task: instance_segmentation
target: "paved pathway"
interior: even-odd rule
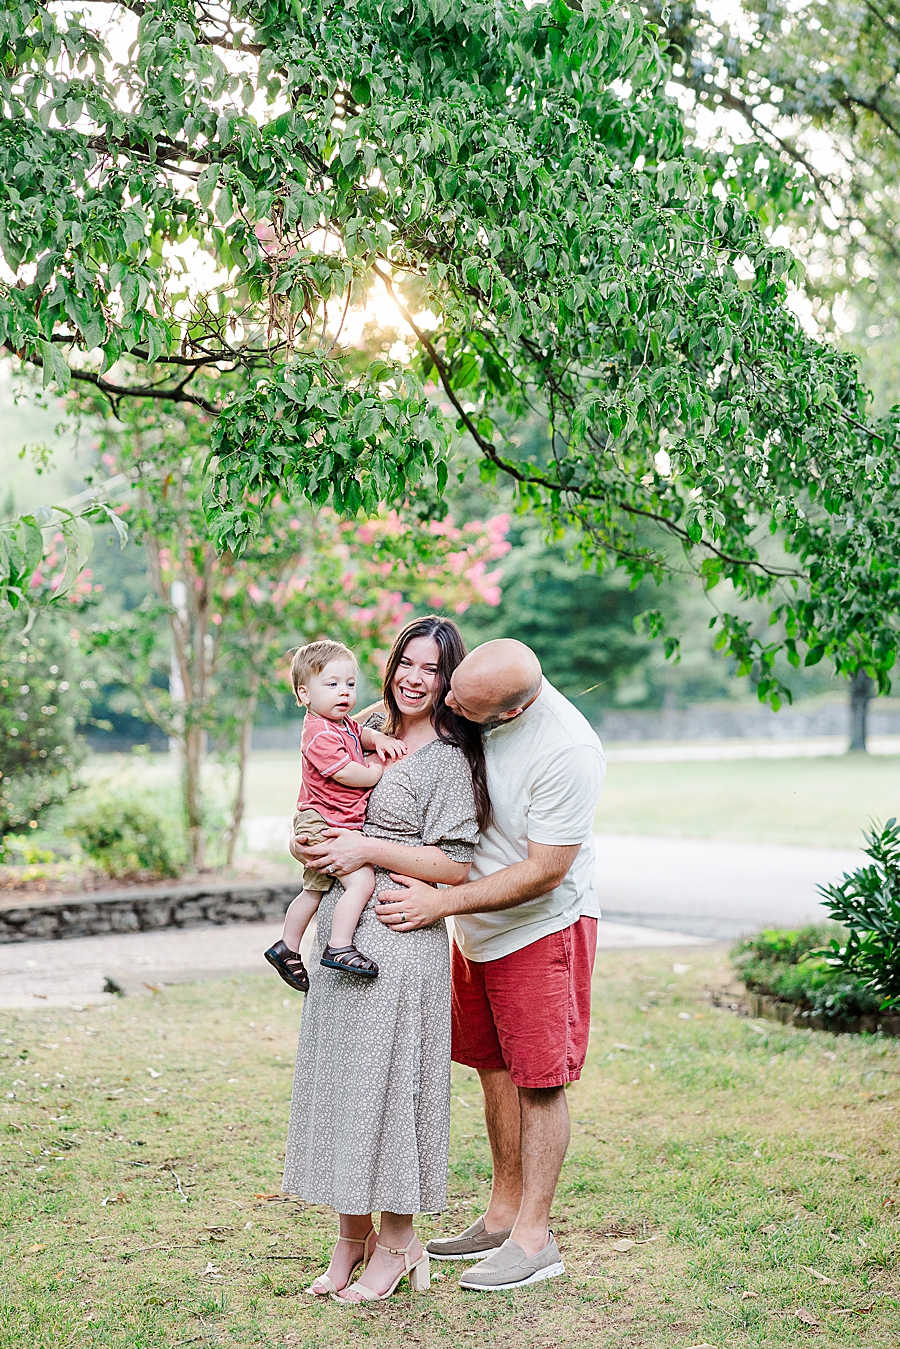
[[[113,985],[127,995],[149,995],[166,984],[196,981],[248,973],[270,974],[278,990],[290,995],[263,959],[262,952],[280,936],[280,924],[264,923],[81,938],[50,942],[30,942],[0,946],[0,1008],[37,1008],[55,1005],[75,1006],[94,1005],[114,998]],[[678,932],[670,932],[639,925],[603,923],[598,944],[601,949],[698,945],[697,937]],[[303,944],[307,955],[312,936]]]
[[[696,945],[698,941],[723,940],[766,925],[794,925],[827,917],[817,899],[816,883],[831,881],[859,863],[862,855],[849,850],[757,845],[631,835],[597,835],[597,884],[604,916],[599,932],[600,949]],[[147,994],[165,984],[268,970],[261,952],[279,936],[279,924],[264,923],[0,945],[0,1007],[92,1004],[114,995],[112,985],[129,994]]]
[[[597,887],[603,913],[611,920],[665,928],[724,940],[764,926],[790,926],[827,919],[815,886],[834,881],[866,859],[856,850],[753,844],[634,835],[597,834]]]

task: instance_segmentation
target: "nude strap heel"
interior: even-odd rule
[[[430,1287],[430,1259],[427,1253],[410,1268],[410,1283],[413,1291],[422,1293],[428,1291]]]
[[[394,1256],[404,1256],[404,1269],[400,1271],[390,1288],[384,1294],[379,1294],[359,1280],[352,1287],[359,1295],[359,1301],[385,1300],[392,1296],[402,1279],[409,1275],[411,1289],[416,1292],[426,1292],[430,1287],[430,1262],[428,1254],[425,1250],[416,1262],[410,1261],[409,1251],[416,1237],[413,1237],[407,1247],[400,1249],[391,1248],[376,1242],[376,1247]],[[337,1294],[332,1294],[332,1298],[345,1306],[355,1304],[355,1299],[341,1297]]]
[[[363,1255],[354,1263],[349,1272],[347,1281],[340,1291],[336,1286],[334,1282],[327,1273],[319,1275],[305,1291],[317,1297],[334,1296],[348,1286],[354,1275],[360,1271],[364,1271],[370,1258],[369,1241],[376,1234],[373,1226],[364,1239],[358,1239],[340,1236],[337,1241],[344,1241],[350,1244],[363,1245]],[[324,1287],[321,1293],[314,1285],[318,1283]]]

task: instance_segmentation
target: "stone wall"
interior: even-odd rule
[[[296,883],[278,882],[210,882],[201,884],[141,887],[116,891],[45,896],[3,897],[0,901],[0,944],[39,939],[50,940],[114,933],[122,933],[280,919],[297,891]]]
[[[849,735],[849,705],[844,701],[801,707],[786,706],[776,713],[765,707],[697,704],[681,709],[643,710],[612,710],[602,713],[595,723],[604,742],[652,740],[679,741],[738,739],[801,740],[807,738],[845,737]],[[868,733],[871,737],[900,735],[900,702],[893,699],[874,701],[869,708]]]

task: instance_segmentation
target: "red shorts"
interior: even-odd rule
[[[530,1088],[556,1087],[579,1078],[586,1058],[590,1026],[590,988],[597,941],[597,919],[582,917],[578,922],[495,961],[471,962],[454,943],[452,957],[452,1060],[478,1070],[508,1070],[515,1086]]]

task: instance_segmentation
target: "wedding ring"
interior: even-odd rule
[[[407,921],[405,913],[401,912],[399,916],[400,918],[401,923],[405,923]]]
[[[327,873],[333,875],[334,873],[334,867],[330,866],[326,868]]]

